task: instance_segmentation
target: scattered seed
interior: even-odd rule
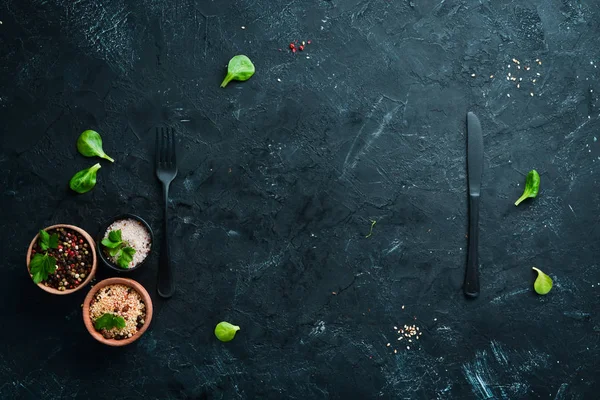
[[[392,344],[388,343],[386,345],[387,347],[391,347],[389,346]]]
[[[395,349],[394,348],[394,353],[397,354],[397,350]]]
[[[476,76],[476,74],[474,73],[470,75],[472,76],[471,77],[475,78]]]
[[[241,26],[241,30],[242,28],[243,30],[247,28],[245,26]]]
[[[407,346],[407,350],[410,350],[410,346]]]
[[[532,93],[531,91],[530,96],[532,96],[533,98],[534,94],[533,91]]]

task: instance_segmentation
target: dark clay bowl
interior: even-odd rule
[[[123,214],[110,219],[107,223],[103,225],[96,239],[97,252],[98,256],[106,266],[120,273],[128,273],[138,269],[147,262],[151,254],[154,242],[154,237],[153,232],[149,224],[145,220],[138,216],[133,214]],[[150,249],[148,254],[144,260],[133,268],[124,269],[113,263],[104,252],[101,242],[103,239],[105,233],[110,225],[119,220],[123,220],[124,219],[133,219],[140,222],[147,230],[150,235]]]

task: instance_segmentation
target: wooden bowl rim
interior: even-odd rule
[[[141,337],[148,328],[151,322],[153,314],[153,306],[151,298],[149,294],[141,284],[133,279],[120,277],[113,277],[98,282],[89,292],[85,298],[83,305],[83,318],[85,326],[94,339],[109,346],[118,347],[127,345],[135,341]],[[142,297],[146,306],[146,313],[145,322],[141,329],[134,335],[130,338],[120,340],[114,339],[107,339],[99,332],[94,327],[92,321],[89,315],[90,303],[96,293],[102,288],[114,284],[121,284],[130,287],[138,292]]]
[[[97,268],[97,258],[95,246],[95,242],[89,234],[83,229],[73,225],[67,224],[56,224],[48,227],[44,228],[45,231],[57,228],[65,228],[77,231],[79,233],[84,237],[92,251],[92,269],[84,281],[80,285],[73,289],[69,289],[64,291],[60,291],[57,289],[46,286],[41,283],[37,284],[41,289],[49,293],[57,295],[65,295],[73,293],[79,290],[88,284],[89,284],[95,275]],[[39,231],[31,242],[29,246],[26,258],[27,271],[31,279],[30,268],[30,261],[33,248],[39,236]]]

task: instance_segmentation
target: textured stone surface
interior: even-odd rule
[[[5,329],[0,335],[0,397],[4,399],[70,398],[223,399],[247,398],[356,399],[590,399],[598,396],[600,275],[598,226],[600,149],[599,69],[600,3],[595,0],[413,0],[249,1],[3,0],[0,5],[1,208],[3,269],[1,313]],[[25,272],[25,249],[38,229],[54,223],[74,223],[94,235],[112,215],[131,211],[147,219],[161,238],[160,188],[153,171],[153,131],[156,124],[173,125],[178,131],[180,172],[172,187],[172,248],[177,278],[177,294],[166,302],[155,295],[158,252],[133,276],[154,295],[155,316],[149,332],[129,348],[109,349],[94,342],[83,327],[80,305],[87,290],[59,299],[36,289]],[[475,110],[483,123],[485,151],[480,240],[482,294],[476,301],[466,301],[461,290],[466,258],[467,208],[465,114]],[[66,185],[74,173],[97,162],[78,155],[74,141],[85,128],[99,131],[115,164],[103,161],[95,190],[82,196],[71,193]],[[230,56],[247,53],[258,71],[251,80],[219,89]],[[514,208],[529,169],[539,170],[542,182],[540,197]],[[555,289],[543,298],[532,293],[533,265],[554,277]],[[211,333],[221,319],[242,326],[235,340],[223,345]],[[408,351],[393,329],[415,323],[424,334]],[[306,51],[295,55],[285,49],[290,41],[311,39]],[[523,78],[519,89],[507,75]],[[366,239],[372,219],[377,221],[371,237]],[[99,280],[112,274],[100,266]]]

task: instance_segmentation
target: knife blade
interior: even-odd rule
[[[482,131],[480,122],[477,116],[472,112],[468,112],[467,117],[467,163],[469,198],[469,236],[467,264],[463,289],[466,296],[471,297],[478,297],[480,289],[479,284],[478,239],[479,202],[481,191],[481,185],[483,170],[483,155],[484,155]]]

